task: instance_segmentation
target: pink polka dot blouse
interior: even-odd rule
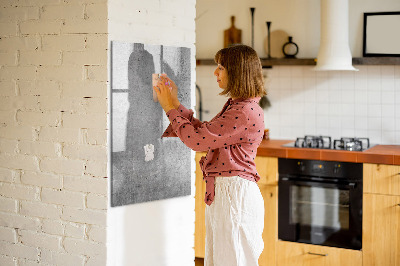
[[[261,97],[246,98],[233,99],[229,98],[221,111],[212,120],[203,122],[193,117],[193,110],[188,110],[181,104],[178,109],[173,109],[165,113],[171,122],[161,137],[179,137],[186,146],[195,151],[207,151],[207,154],[201,158],[200,165],[206,185],[205,203],[209,205],[213,202],[215,194],[214,187],[215,176],[239,176],[251,181],[256,182],[260,179],[254,160],[256,156],[257,149],[262,141],[265,127],[263,110],[258,104]]]

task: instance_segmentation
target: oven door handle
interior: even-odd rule
[[[295,178],[294,178],[283,177],[279,179],[284,182],[288,182],[294,185],[316,186],[319,187],[326,187],[333,188],[331,187],[337,188],[352,189],[356,188],[356,183],[354,182],[347,182],[327,181],[323,181],[307,180]]]

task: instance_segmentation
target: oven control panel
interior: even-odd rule
[[[322,177],[335,178],[347,178],[362,179],[362,164],[360,163],[339,162],[335,161],[309,160],[299,159],[294,159],[278,158],[278,170],[279,174],[283,174],[295,176],[297,175]]]

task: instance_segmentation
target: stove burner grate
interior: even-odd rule
[[[325,136],[317,136],[307,135],[303,138],[297,138],[295,143],[294,145],[295,147],[312,148],[317,148],[330,149],[331,147],[331,137]]]
[[[348,137],[344,137],[337,139],[332,142],[330,136],[312,135],[306,135],[303,137],[298,137],[295,142],[289,143],[283,146],[291,147],[304,148],[331,149],[337,150],[356,151],[363,151],[371,147],[370,142],[368,138],[358,138],[356,137],[352,138]]]
[[[367,138],[342,138],[339,140],[334,140],[334,143],[333,148],[336,149],[342,150],[357,151],[362,151],[369,148],[370,146],[369,139]]]

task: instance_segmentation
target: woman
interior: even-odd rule
[[[254,161],[258,147],[263,139],[264,129],[264,117],[262,108],[258,104],[260,98],[266,94],[263,82],[262,68],[259,58],[253,49],[244,45],[235,45],[218,51],[215,56],[215,61],[218,65],[214,73],[220,88],[224,90],[219,95],[226,95],[230,97],[221,111],[210,121],[203,122],[193,117],[193,111],[185,108],[177,99],[177,89],[172,80],[163,75],[154,89],[160,103],[171,123],[162,137],[179,137],[185,145],[196,151],[208,151],[206,156],[201,158],[200,165],[206,185],[205,203],[207,204],[205,216],[206,222],[206,238],[205,265],[220,265],[235,266],[258,265],[258,259],[263,249],[262,233],[264,225],[264,204],[262,196],[256,182],[260,179]]]

